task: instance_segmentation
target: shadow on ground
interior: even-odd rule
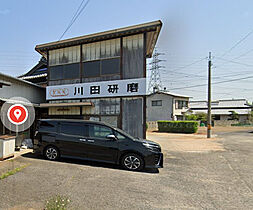
[[[57,162],[61,162],[71,164],[83,165],[95,167],[99,167],[112,169],[121,170],[126,170],[124,169],[118,165],[108,163],[104,163],[100,162],[86,160],[73,158],[60,158]],[[23,157],[36,159],[46,161],[51,161],[49,160],[45,160],[43,156],[30,152],[22,155],[21,156]],[[132,171],[135,173],[151,173],[156,174],[154,173],[159,173],[159,170],[157,169],[145,169],[141,171]]]

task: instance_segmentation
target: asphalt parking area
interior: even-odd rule
[[[180,143],[173,142],[173,137],[154,134],[149,139],[157,140],[163,145],[165,140],[170,141],[164,149],[165,156],[164,163],[164,168],[158,171],[132,172],[120,169],[118,166],[77,160],[64,159],[56,162],[47,161],[32,154],[26,154],[12,161],[5,162],[5,169],[27,164],[30,164],[21,171],[0,181],[0,188],[1,192],[0,201],[0,209],[43,209],[46,201],[51,197],[55,195],[63,195],[68,197],[72,201],[70,207],[74,209],[253,209],[253,183],[252,179],[253,169],[253,135],[248,129],[240,131],[219,132],[217,139],[203,149],[199,148],[195,149],[190,147],[182,147]],[[186,137],[181,136],[175,141],[186,141]],[[199,138],[191,141],[201,141]],[[3,164],[0,163],[0,173],[1,169]],[[169,146],[174,144],[174,149]]]

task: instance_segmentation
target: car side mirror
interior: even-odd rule
[[[106,136],[107,139],[116,140],[117,139],[115,135],[111,134],[110,134]]]

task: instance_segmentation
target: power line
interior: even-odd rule
[[[236,74],[226,74],[215,76],[212,77],[213,81],[214,80],[224,79],[224,77],[234,77],[241,76],[243,74],[247,74],[252,75],[253,73],[252,71],[243,71],[245,72],[241,72]],[[175,79],[174,77],[174,81],[171,81],[171,78],[166,79],[162,79],[166,82],[174,83],[183,82],[196,82],[192,80],[195,80],[195,78],[182,79],[186,77],[181,77],[183,78]]]
[[[191,76],[204,78],[205,76],[198,75],[196,74],[192,74],[181,72],[177,72],[175,71],[180,70],[191,66],[195,64],[199,63],[207,58],[202,58],[202,59],[195,61],[194,62],[181,67],[170,70],[165,70],[166,74],[168,72],[172,72],[170,73],[175,74],[186,75],[186,77]]]
[[[236,47],[250,36],[253,32],[253,30],[250,31],[250,32],[246,34],[243,38],[236,42],[231,48],[221,55],[221,57],[223,57],[230,52]]]
[[[193,65],[201,62],[202,61],[208,59],[206,57],[199,60],[195,61],[194,62],[181,67],[171,70],[169,71],[175,71],[183,69],[189,67]]]
[[[82,0],[82,1],[74,15],[71,20],[69,24],[66,29],[60,37],[58,41],[60,41],[62,38],[74,23],[78,17],[79,17],[82,12],[86,7],[88,4],[90,0],[87,0],[87,2],[83,5],[83,2],[84,4],[84,0]],[[83,6],[82,8],[82,4]]]
[[[252,52],[253,52],[253,49],[249,50],[246,52],[238,56],[233,58],[232,61],[236,60]],[[231,61],[226,61],[227,62],[224,62],[220,65],[218,65],[218,67],[224,66],[225,63],[226,65],[226,63]],[[217,66],[215,67],[216,69],[217,67]]]
[[[250,76],[246,77],[234,79],[221,81],[219,82],[215,82],[211,84],[220,84],[230,82],[242,80],[246,79],[253,78],[253,76]],[[173,88],[170,90],[185,89],[197,87],[205,86],[208,84],[199,84],[201,85],[196,85],[183,87]]]
[[[249,67],[253,67],[253,65],[251,64],[247,64],[235,61],[222,58],[223,57],[214,57],[216,58],[224,61],[233,63],[246,66]]]

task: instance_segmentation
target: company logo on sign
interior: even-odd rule
[[[20,104],[15,104],[11,106],[8,110],[8,111],[7,115],[10,122],[16,125],[20,125],[24,123],[27,120],[28,116],[28,111],[25,106],[24,106]]]
[[[67,96],[69,95],[69,90],[66,88],[59,88],[55,89],[50,90],[50,92],[49,93],[51,97],[54,97]]]

